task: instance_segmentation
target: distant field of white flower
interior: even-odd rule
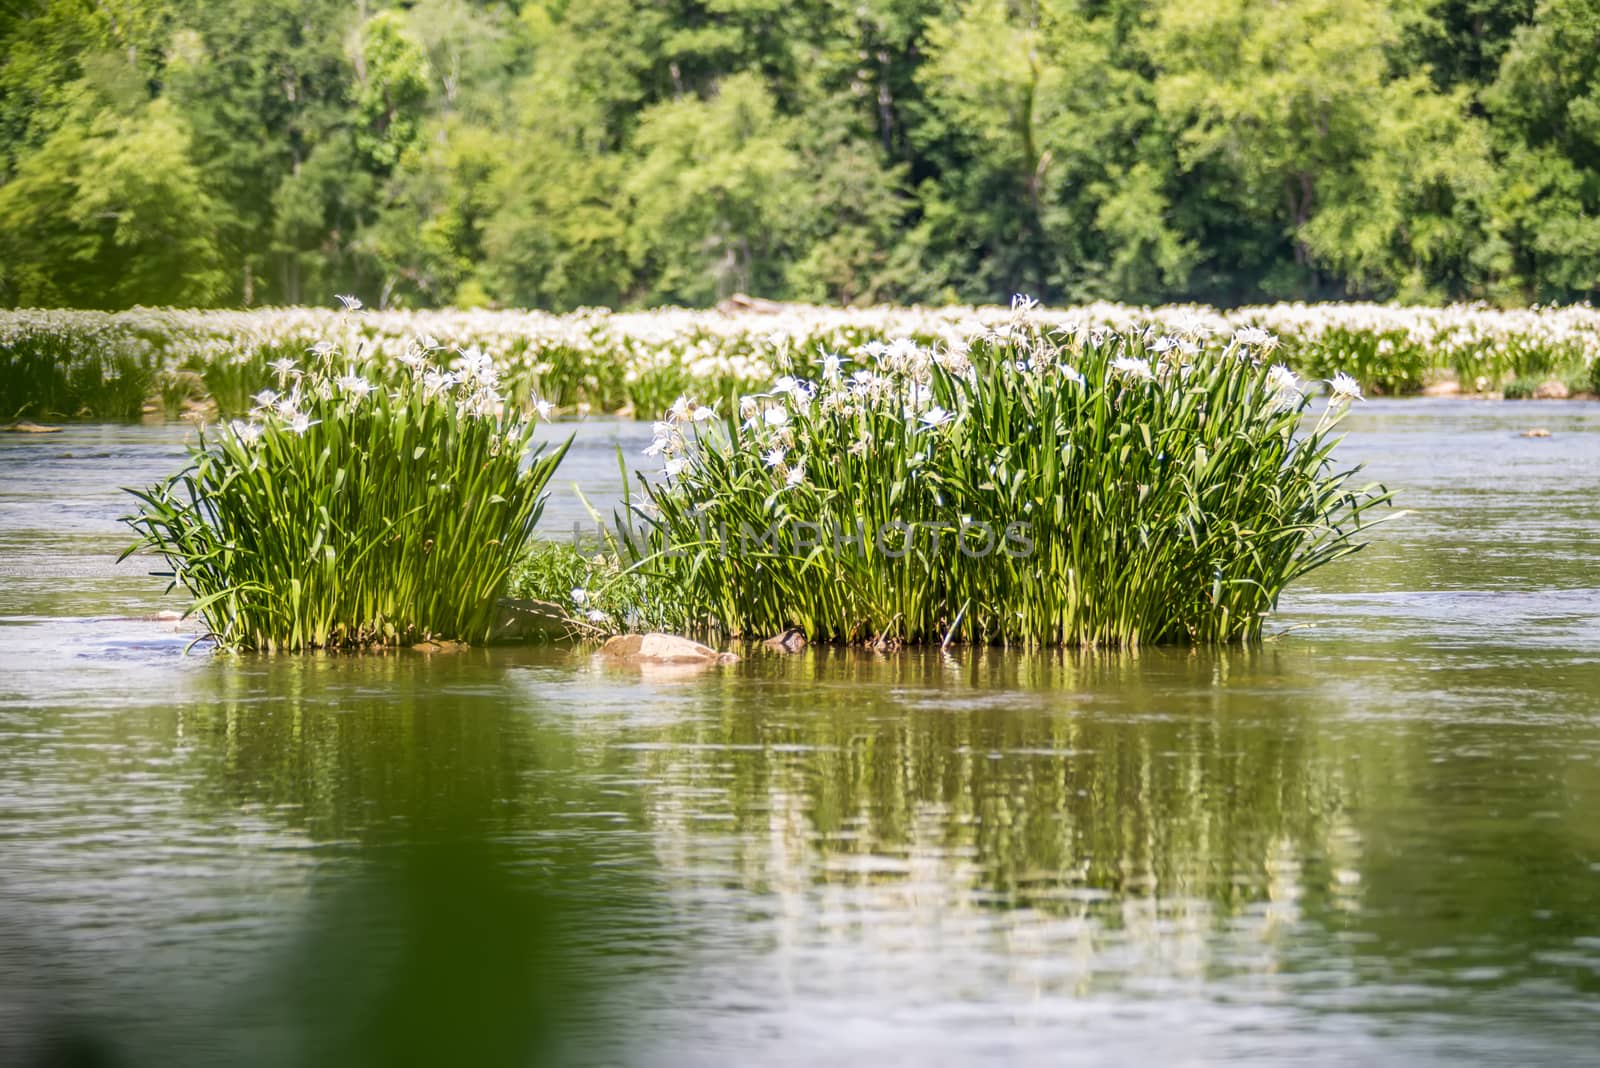
[[[98,393],[115,391],[121,405],[158,396],[174,404],[210,396],[227,414],[246,410],[273,360],[296,359],[319,344],[392,362],[401,360],[419,337],[461,354],[460,359],[493,361],[514,403],[543,400],[561,411],[602,410],[656,414],[682,392],[731,405],[742,392],[767,387],[783,374],[827,375],[829,358],[875,341],[891,345],[897,338],[958,351],[984,330],[1005,330],[1014,309],[994,306],[836,308],[780,305],[761,310],[576,311],[567,314],[506,310],[359,310],[351,300],[346,308],[273,308],[245,311],[142,309],[113,313],[52,310],[0,310],[0,403],[11,413],[34,406],[67,414],[96,410]],[[1066,332],[1152,333],[1155,351],[1206,335],[1277,338],[1279,360],[1313,380],[1343,372],[1370,394],[1418,392],[1431,378],[1454,377],[1468,391],[1497,390],[1513,379],[1557,374],[1588,383],[1600,351],[1600,311],[1586,305],[1506,310],[1477,306],[1419,307],[1367,304],[1284,304],[1221,310],[1203,306],[1146,307],[1101,303],[1069,308],[1028,307],[1032,320]],[[40,397],[54,388],[63,398]]]

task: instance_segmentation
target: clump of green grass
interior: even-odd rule
[[[1525,377],[1516,377],[1504,384],[1502,395],[1507,400],[1519,400],[1530,399],[1540,383],[1537,379]]]
[[[514,569],[508,589],[508,596],[536,602],[562,614],[572,634],[593,637],[639,630],[674,629],[676,622],[660,610],[666,601],[644,573],[626,568],[616,554],[597,545],[586,548],[563,542],[534,541]]]
[[[0,420],[24,415],[41,418],[76,418],[87,415],[102,419],[137,420],[158,376],[161,352],[144,336],[113,315],[98,312],[42,311],[12,312],[0,317]]]
[[[532,444],[533,422],[502,406],[492,365],[483,357],[462,355],[456,373],[436,366],[429,351],[414,348],[394,385],[375,384],[377,369],[321,346],[304,370],[286,358],[276,363],[277,387],[257,394],[250,418],[205,431],[187,469],[143,491],[132,491],[141,505],[127,520],[139,537],[123,556],[142,551],[160,555],[172,566],[172,584],[187,589],[210,636],[222,647],[273,651],[347,648],[407,643],[428,639],[486,640],[495,625],[495,604],[542,512],[547,484],[570,442],[548,451]]]
[[[1023,319],[975,338],[968,348],[926,349],[909,340],[860,347],[849,360],[828,358],[817,383],[785,379],[721,419],[683,399],[660,424],[651,450],[666,457],[666,478],[643,486],[644,543],[633,550],[634,566],[662,581],[688,619],[714,632],[760,638],[799,625],[813,641],[901,643],[974,642],[1024,646],[1131,646],[1166,642],[1219,643],[1256,640],[1284,588],[1307,573],[1360,547],[1355,537],[1389,495],[1380,487],[1355,488],[1333,463],[1334,429],[1357,388],[1353,379],[1333,376],[1333,403],[1306,428],[1308,398],[1294,374],[1269,362],[1274,340],[1253,327],[1218,345],[1196,323],[1170,334],[1038,329]]]

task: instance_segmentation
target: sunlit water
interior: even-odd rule
[[[1351,420],[1341,457],[1388,484],[1411,514],[1292,593],[1259,650],[1025,657],[986,652],[764,656],[696,677],[640,676],[561,649],[491,649],[446,656],[227,658],[183,653],[190,635],[134,617],[174,605],[142,560],[116,565],[129,486],[179,466],[183,429],[93,426],[0,442],[0,1062],[63,1049],[82,1063],[396,1063],[436,1040],[430,1063],[541,1060],[535,1006],[564,993],[565,1059],[647,1064],[816,1063],[1581,1063],[1600,1054],[1600,405],[1369,402]],[[545,517],[550,532],[589,522],[572,482],[608,513],[618,485],[616,445],[634,460],[649,428],[585,424]]]

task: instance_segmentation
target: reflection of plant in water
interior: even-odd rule
[[[320,860],[296,944],[251,983],[249,1014],[287,1028],[281,1044],[251,1054],[256,1063],[549,1063],[569,1060],[573,1050],[618,1052],[629,1033],[610,1018],[634,1006],[626,973],[667,955],[648,948],[667,920],[637,838],[638,806],[601,793],[609,754],[581,751],[573,737],[543,728],[483,690],[490,655],[480,650],[431,659],[412,654],[261,659],[215,675],[220,700],[186,707],[180,725],[198,781],[186,798],[202,820],[245,808],[283,821],[318,843]],[[638,935],[626,953],[596,954],[619,924]],[[563,816],[601,810],[611,814],[604,826]]]
[[[899,655],[887,658],[814,650],[773,667],[775,685],[708,684],[700,716],[663,727],[641,759],[650,819],[669,870],[732,871],[744,889],[777,899],[770,907],[788,943],[937,944],[941,930],[1004,936],[1006,955],[1043,958],[1084,980],[1128,969],[1164,976],[1358,967],[1390,976],[1399,967],[1449,974],[1475,960],[1525,960],[1528,944],[1572,957],[1571,938],[1594,931],[1582,867],[1600,843],[1588,825],[1571,820],[1528,834],[1528,813],[1546,803],[1552,774],[1578,795],[1600,800],[1600,775],[1559,755],[1548,740],[1515,766],[1438,761],[1439,748],[1489,747],[1507,725],[1364,718],[1350,694],[1369,680],[1356,664],[1269,649],[1197,656],[1155,650],[1137,656]],[[1513,783],[1525,803],[1487,812],[1480,804],[1491,781],[1495,797]],[[692,908],[715,906],[715,896],[697,891]],[[1447,674],[1426,685],[1455,685]]]
[[[988,900],[1037,905],[1093,899],[1094,893],[1208,900],[1234,910],[1267,894],[1281,842],[1318,843],[1330,833],[1344,800],[1337,770],[1306,752],[1316,739],[1275,722],[1263,731],[1258,704],[1235,709],[1215,682],[1270,655],[1241,653],[1230,657],[1067,655],[1052,657],[904,657],[879,665],[865,658],[816,656],[807,663],[818,685],[791,702],[779,691],[759,717],[731,710],[716,721],[697,720],[673,732],[675,745],[653,754],[654,776],[669,783],[724,779],[727,796],[701,799],[701,805],[726,812],[741,833],[798,810],[821,879],[855,879],[848,858],[899,858],[936,853],[974,876],[973,894]],[[652,807],[659,818],[678,811]],[[1093,704],[1077,694],[1099,693]]]
[[[805,684],[773,689],[758,709],[743,708],[731,690],[720,713],[664,730],[670,741],[646,754],[649,808],[669,869],[699,870],[728,851],[745,888],[778,897],[777,913],[816,924],[814,938],[926,942],[957,913],[984,910],[986,931],[1003,932],[1013,951],[1088,972],[1121,967],[1192,976],[1220,967],[1279,969],[1281,938],[1309,907],[1319,915],[1356,908],[1361,838],[1347,811],[1348,783],[1295,696],[1264,694],[1253,682],[1274,677],[1273,653],[1014,656],[991,653],[873,658],[823,651],[786,663],[784,677],[806,676]],[[1248,679],[1237,701],[1230,685]]]

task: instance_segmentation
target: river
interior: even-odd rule
[[[176,604],[142,558],[116,565],[129,487],[179,467],[185,428],[84,425],[50,435],[0,435],[0,1062],[99,1064],[467,1063],[820,1064],[1594,1063],[1600,1038],[1600,405],[1398,399],[1359,405],[1338,456],[1388,485],[1409,514],[1375,533],[1373,545],[1291,589],[1259,649],[1024,656],[991,651],[773,654],[692,677],[639,675],[560,648],[492,648],[447,655],[220,657],[193,650],[180,627],[136,618]],[[581,425],[543,524],[553,534],[588,521],[573,481],[607,512],[617,490],[616,446],[638,461],[649,427],[602,421]]]

